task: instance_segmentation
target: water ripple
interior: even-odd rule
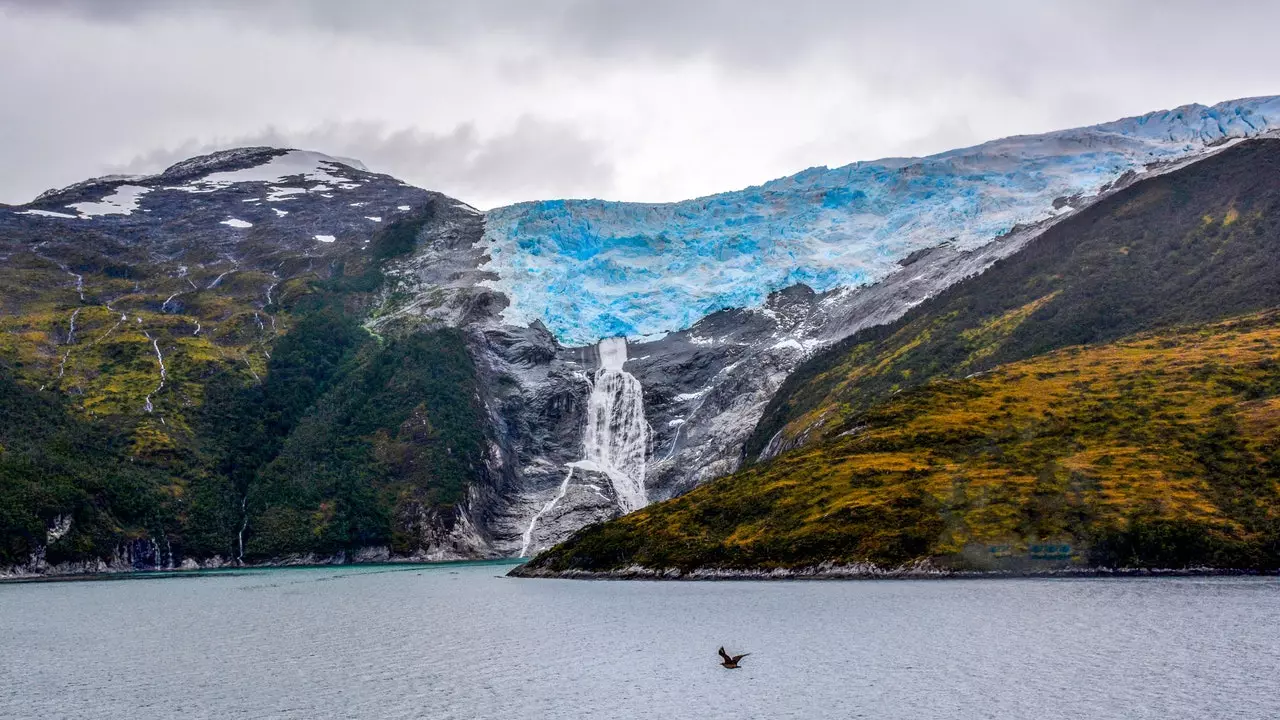
[[[466,718],[913,718],[1280,718],[1280,638],[1280,583],[1273,579],[1111,579],[913,582],[679,583],[514,580],[495,576],[504,568],[481,564],[431,567],[287,569],[216,574],[193,578],[0,586],[0,718]],[[715,648],[752,652],[741,671],[727,672],[716,664]]]

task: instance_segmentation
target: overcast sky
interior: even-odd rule
[[[0,202],[23,203],[45,189],[109,172],[153,172],[187,156],[222,147],[263,144],[292,146],[359,158],[370,167],[486,208],[528,199],[576,197],[663,201],[735,189],[811,167],[898,155],[923,155],[999,137],[1088,124],[1183,104],[1280,93],[1280,5],[1260,2],[1001,2],[662,0],[631,1],[519,0],[485,2],[298,0],[0,0]]]

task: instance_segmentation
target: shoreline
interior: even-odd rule
[[[363,568],[400,568],[474,565],[515,566],[503,576],[518,579],[546,579],[596,581],[669,581],[680,582],[928,580],[1119,578],[1168,577],[1224,577],[1239,576],[1280,577],[1280,571],[1213,567],[1169,568],[1120,568],[1088,567],[1015,570],[956,570],[937,567],[925,562],[886,569],[869,563],[793,568],[762,569],[699,568],[688,572],[672,568],[660,570],[642,566],[603,571],[574,570],[558,571],[529,567],[519,558],[460,558],[429,560],[415,558],[341,561],[336,558],[328,561],[289,559],[246,565],[220,564],[163,568],[134,568],[104,567],[66,572],[0,572],[0,585],[8,584],[201,577],[278,569]]]
[[[505,566],[513,564],[519,558],[476,558],[470,559],[427,560],[415,559],[339,562],[302,562],[282,561],[256,564],[236,565],[229,564],[199,567],[147,568],[128,568],[51,573],[20,573],[0,572],[0,585],[11,584],[149,579],[190,578],[224,575],[229,576],[258,571],[287,569],[356,568],[375,568],[379,567],[409,569],[416,567],[438,567],[472,565],[484,565]]]
[[[660,570],[639,566],[607,571],[525,569],[525,564],[515,567],[507,575],[512,578],[605,581],[669,581],[682,582],[751,581],[843,581],[891,580],[1039,579],[1178,577],[1280,576],[1280,572],[1248,569],[1200,567],[1186,568],[1116,568],[1090,567],[1035,570],[953,570],[934,567],[921,563],[897,568],[881,568],[873,565],[823,566],[792,569],[745,569],[701,568],[686,572],[675,569]]]

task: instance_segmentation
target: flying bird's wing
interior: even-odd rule
[[[727,662],[734,662],[734,659],[728,655],[723,647],[720,647],[718,652],[721,657]]]
[[[730,661],[735,664],[739,662],[743,658],[749,655],[751,653],[744,653],[730,658]]]

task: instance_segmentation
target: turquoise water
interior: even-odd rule
[[[0,718],[482,718],[1280,718],[1280,580],[1239,578],[687,583],[519,580],[502,577],[509,564],[282,569],[129,580],[0,585]],[[751,654],[739,671],[726,671],[716,663],[718,646]]]

